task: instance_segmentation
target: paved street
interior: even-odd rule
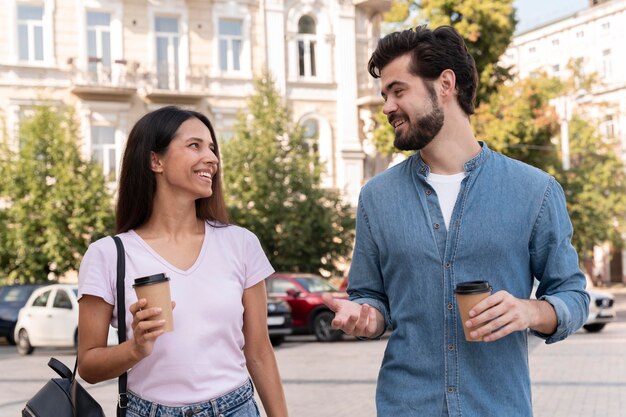
[[[619,322],[608,325],[602,332],[595,334],[580,331],[563,342],[548,346],[533,338],[530,347],[530,363],[532,376],[535,417],[626,417],[626,294],[620,294],[617,300]],[[321,415],[331,415],[337,417],[375,417],[374,397],[376,378],[386,341],[360,342],[351,338],[342,342],[329,344],[316,343],[310,336],[291,337],[276,352],[292,417],[317,417]],[[0,346],[0,416],[18,416],[24,404],[54,373],[45,366],[50,356],[54,356],[72,367],[75,357],[71,351],[40,350],[28,357],[20,357],[11,346]],[[117,386],[114,380],[88,387],[93,396],[104,406],[107,416],[113,417]]]

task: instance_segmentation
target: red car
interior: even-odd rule
[[[322,301],[322,294],[329,293],[336,298],[347,298],[347,294],[338,290],[320,276],[311,274],[299,273],[275,273],[268,278],[266,283],[269,296],[285,300],[290,305],[292,312],[292,324],[294,333],[314,334],[319,341],[327,342],[340,340],[343,335],[343,331],[332,329],[331,324],[334,314]]]

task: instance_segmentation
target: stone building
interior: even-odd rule
[[[366,63],[378,39],[382,13],[391,5],[389,0],[9,0],[4,0],[0,13],[0,112],[13,145],[17,146],[16,134],[20,119],[35,105],[41,103],[72,106],[79,117],[84,155],[100,161],[105,175],[114,186],[126,137],[135,121],[146,112],[164,105],[175,104],[208,114],[218,131],[218,141],[232,137],[235,117],[253,90],[253,79],[266,69],[270,71],[295,118],[317,142],[326,171],[324,186],[341,190],[347,201],[355,205],[360,187],[368,175],[370,115],[380,106],[379,88],[366,72]]]

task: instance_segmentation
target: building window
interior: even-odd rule
[[[603,30],[609,30],[610,28],[610,22],[603,22],[601,26]]]
[[[99,163],[102,167],[103,173],[107,182],[114,182],[116,178],[118,156],[115,144],[115,136],[116,128],[109,126],[91,126],[91,155],[92,161]]]
[[[302,123],[303,130],[305,141],[310,152],[318,153],[319,149],[318,150],[319,131],[319,124],[317,120],[313,119],[308,119]]]
[[[529,53],[534,53],[536,52],[536,48],[534,47],[530,47],[529,49]]]
[[[17,10],[18,52],[20,61],[29,62],[43,62],[44,58],[43,27],[43,7],[39,6],[25,5],[18,5]]]
[[[579,38],[583,38],[584,36],[584,31],[579,31],[577,32],[576,33],[576,37]]]
[[[155,17],[156,50],[157,80],[157,87],[160,89],[166,89],[175,90],[179,89],[179,48],[180,38],[178,22],[178,18],[168,17]]]
[[[607,49],[603,51],[602,55],[602,74],[603,78],[611,78],[612,74],[612,67],[611,50]]]
[[[558,74],[560,70],[560,65],[558,64],[552,66],[552,71],[554,74]]]
[[[551,42],[553,46],[558,46],[560,43],[559,39],[553,39],[552,42]]]
[[[603,128],[602,130],[605,137],[605,138],[609,139],[613,139],[615,136],[615,129],[614,120],[612,115],[607,115],[604,119],[603,124]]]
[[[102,12],[87,12],[87,45],[88,71],[90,79],[95,82],[110,81],[111,73],[111,14]]]
[[[243,40],[242,29],[243,24],[241,20],[224,19],[220,19],[218,24],[219,36],[220,69],[223,71],[241,71],[241,60]]]
[[[300,18],[298,25],[298,57],[299,75],[302,77],[316,77],[316,62],[315,58],[316,46],[316,24],[312,17],[305,15]]]

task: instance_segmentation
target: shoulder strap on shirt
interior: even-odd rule
[[[116,286],[117,290],[117,301],[118,341],[121,345],[126,339],[125,304],[125,253],[123,244],[121,240],[118,236],[112,236],[115,242],[117,250],[117,282]],[[127,405],[127,374],[126,372],[118,377],[118,394],[117,417],[125,417]]]

